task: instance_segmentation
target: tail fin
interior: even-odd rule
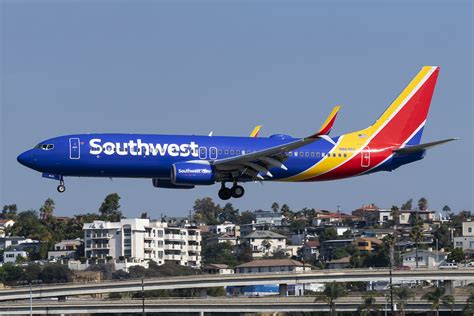
[[[439,71],[439,67],[433,66],[424,66],[421,70],[374,124],[366,130],[373,138],[372,142],[377,142],[396,145],[405,145],[403,144],[415,145],[420,144],[422,132],[428,113]]]

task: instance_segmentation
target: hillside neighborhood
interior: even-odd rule
[[[0,221],[0,248],[3,265],[14,265],[60,263],[72,271],[101,271],[100,266],[105,265],[112,272],[121,271],[128,273],[130,268],[138,266],[147,269],[151,260],[158,266],[168,263],[212,273],[267,272],[296,269],[301,265],[306,269],[336,269],[370,267],[387,267],[391,265],[396,269],[437,268],[447,263],[467,264],[474,253],[474,223],[469,212],[453,213],[447,205],[440,211],[430,210],[427,199],[421,198],[415,206],[411,199],[399,207],[383,208],[370,203],[350,212],[304,208],[298,211],[291,210],[288,205],[273,204],[269,210],[261,210],[240,212],[229,203],[222,206],[215,204],[210,197],[196,200],[191,216],[181,218],[164,216],[159,219],[150,219],[145,211],[140,218],[126,218],[121,214],[118,194],[111,194],[106,197],[97,214],[91,213],[67,217],[54,217],[54,201],[48,199],[38,211],[18,211],[15,205],[4,205]],[[393,262],[390,262],[390,250],[393,246],[394,251]],[[7,283],[13,280],[3,279]]]

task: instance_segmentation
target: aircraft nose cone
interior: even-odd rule
[[[30,151],[26,151],[22,153],[17,157],[17,161],[21,164],[28,167],[31,167],[33,160],[33,159],[32,155]]]

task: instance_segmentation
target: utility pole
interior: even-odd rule
[[[29,282],[30,298],[30,316],[34,315],[33,314],[32,298],[32,284],[33,283]]]
[[[142,284],[142,296],[141,294],[142,298],[142,315],[144,316],[146,315],[145,310],[145,300],[144,283],[144,279],[142,276],[141,282],[142,280],[141,286]]]

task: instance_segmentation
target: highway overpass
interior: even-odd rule
[[[145,290],[204,288],[227,286],[239,286],[273,284],[285,285],[289,284],[322,283],[335,281],[340,282],[350,282],[389,281],[389,273],[387,269],[347,269],[343,270],[322,270],[299,273],[245,274],[221,275],[198,275],[179,277],[169,277],[145,279],[143,285]],[[75,284],[71,283],[63,284],[32,286],[32,298],[46,298],[68,296],[85,295],[120,292],[136,292],[142,290],[142,280],[136,280],[109,281],[93,283]],[[444,270],[421,270],[393,271],[393,281],[437,280],[448,281],[463,281],[467,283],[474,282],[474,269]],[[30,297],[29,287],[22,287],[0,290],[0,301],[26,299]]]
[[[180,299],[161,299],[145,300],[143,306],[141,300],[94,301],[34,302],[33,307],[34,314],[66,314],[75,313],[82,314],[107,313],[111,314],[130,313],[140,313],[144,311],[148,313],[201,313],[228,313],[285,312],[299,312],[330,311],[327,303],[316,301],[315,297],[268,297],[264,298],[234,298]],[[16,315],[29,314],[29,303],[0,303],[0,314]],[[336,311],[356,311],[362,303],[361,297],[345,297],[336,301]],[[404,310],[416,312],[425,312],[431,309],[431,304],[418,298],[408,301]],[[453,310],[460,311],[465,307],[466,297],[457,297]],[[390,312],[390,307],[386,302],[385,297],[377,297],[376,302],[382,312],[385,308]],[[446,307],[442,306],[440,311],[450,311]]]

